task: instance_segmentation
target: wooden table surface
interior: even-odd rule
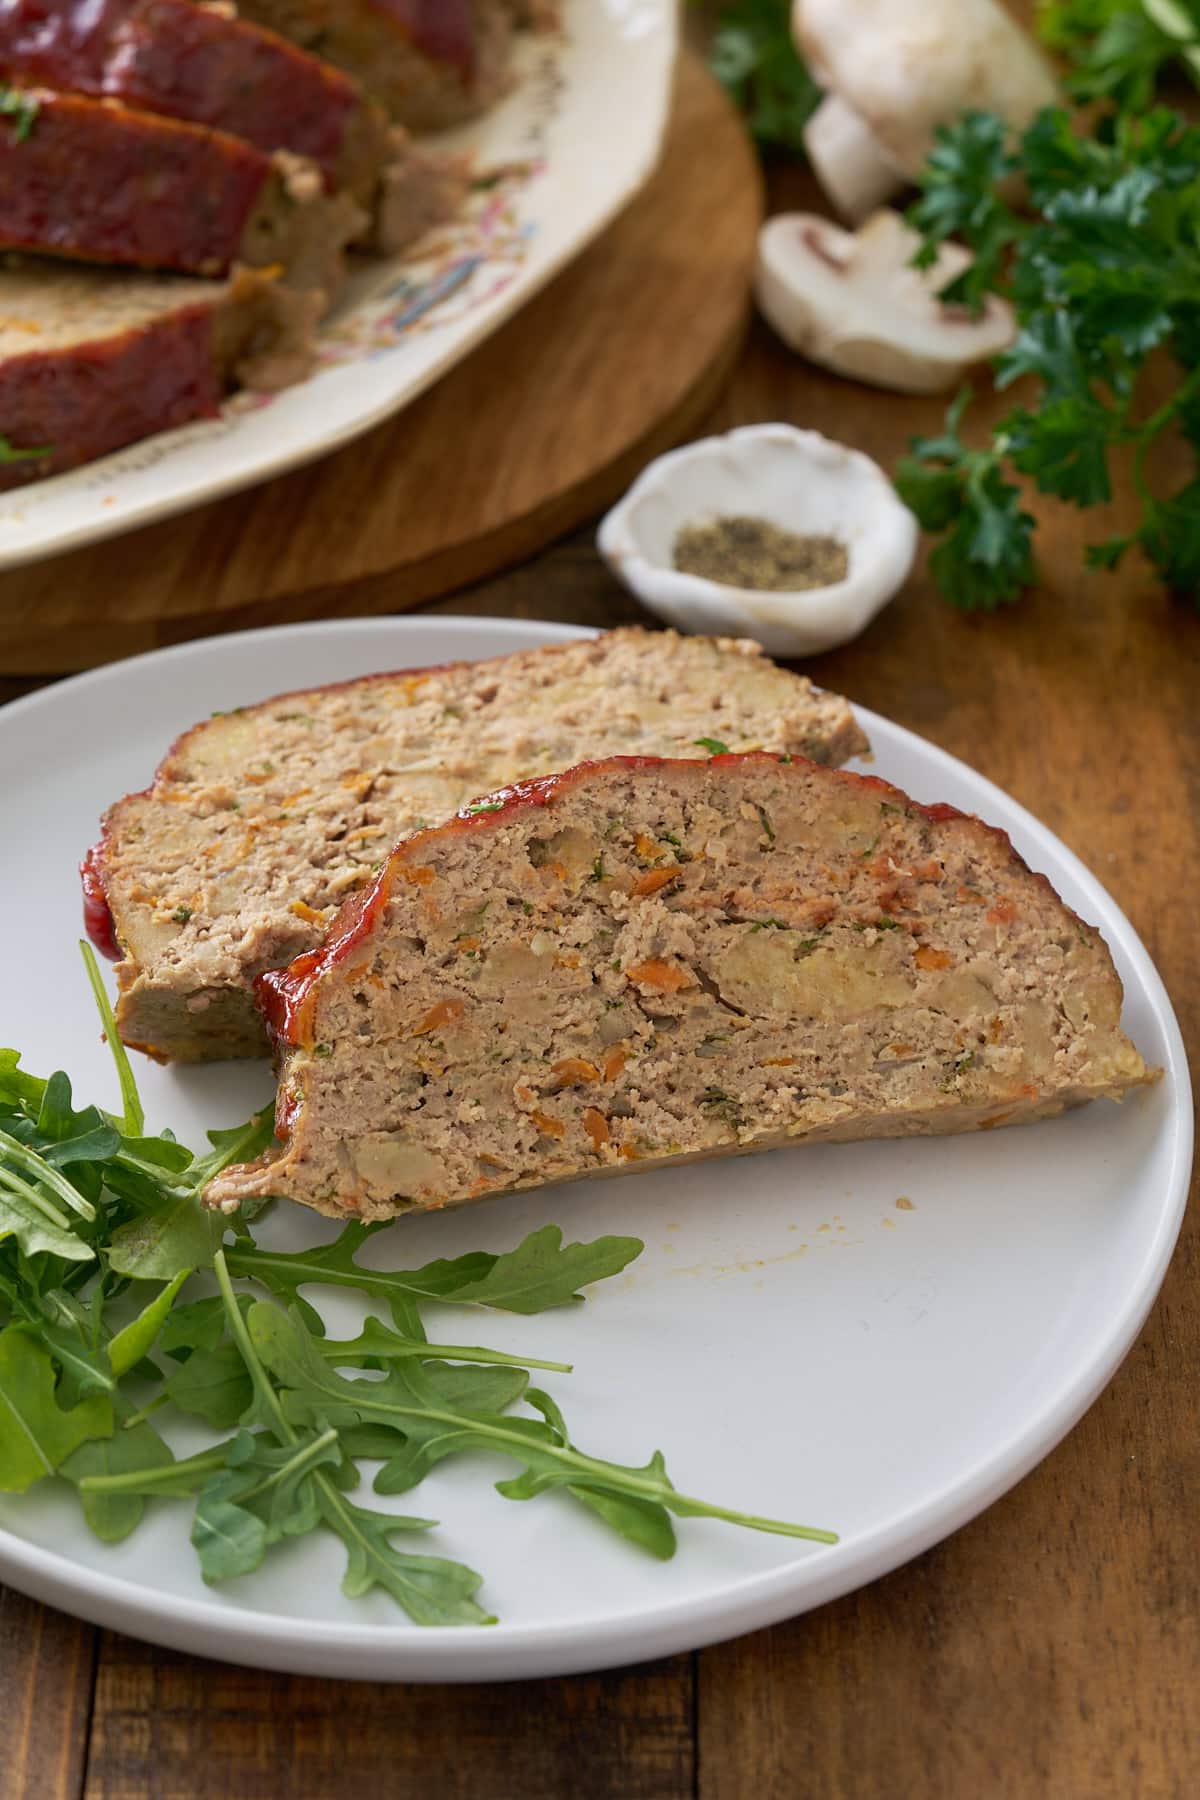
[[[0,1794],[39,1800],[254,1800],[260,1796],[428,1796],[432,1800],[678,1800],[910,1800],[1187,1796],[1200,1792],[1200,1322],[1197,1218],[1191,1217],[1152,1318],[1116,1379],[1065,1443],[1004,1499],[941,1546],[868,1589],[772,1630],[692,1655],[596,1677],[477,1687],[368,1686],[284,1677],[208,1663],[95,1630],[9,1592],[0,1592]],[[1116,578],[1082,572],[1080,519],[1043,509],[1038,590],[998,617],[961,616],[939,601],[923,571],[860,640],[809,665],[814,676],[964,758],[1035,811],[1102,879],[1132,920],[1164,975],[1195,1060],[1200,1050],[1197,896],[1200,892],[1200,617],[1162,594],[1136,563]],[[830,432],[891,463],[910,432],[931,427],[941,406],[894,400],[808,370],[755,325],[712,429],[776,417]],[[612,625],[639,613],[597,561],[586,531],[525,566],[435,608]],[[801,176],[775,176],[775,207],[811,198]],[[0,700],[38,684],[3,682]]]

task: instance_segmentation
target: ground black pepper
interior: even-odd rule
[[[731,516],[683,528],[677,535],[673,547],[674,568],[726,586],[767,591],[800,591],[823,587],[845,580],[850,562],[845,544],[830,536],[794,534],[757,517]]]

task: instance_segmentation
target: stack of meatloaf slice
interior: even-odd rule
[[[140,437],[212,413],[231,384],[282,385],[311,368],[313,327],[339,290],[347,245],[393,253],[452,211],[463,193],[460,173],[415,148],[397,117],[431,125],[475,111],[503,86],[493,39],[506,44],[512,8],[404,1],[385,9],[352,4],[247,8],[250,18],[188,0],[0,0],[0,137],[0,487],[78,465]],[[371,96],[354,76],[378,67]],[[61,259],[92,267],[63,274]],[[396,71],[406,58],[408,88]]]
[[[89,932],[118,963],[118,1027],[125,1042],[163,1060],[195,1061],[266,1054],[266,1035],[250,989],[257,975],[317,947],[341,900],[367,886],[396,838],[444,819],[472,797],[510,781],[554,771],[577,761],[581,752],[704,757],[709,742],[839,763],[867,747],[846,701],[772,665],[753,644],[627,629],[598,638],[438,669],[411,670],[284,696],[212,717],[185,734],[162,762],[152,787],[112,806],[85,870]]]

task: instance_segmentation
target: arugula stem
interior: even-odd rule
[[[224,1250],[219,1248],[214,1255],[214,1270],[223,1301],[230,1330],[257,1394],[274,1423],[272,1429],[282,1444],[294,1445],[300,1440],[285,1415],[277,1395],[251,1341],[231,1283]]]
[[[281,1443],[296,1445],[300,1440],[283,1413],[279,1399],[252,1343],[232,1288],[224,1250],[219,1248],[214,1259],[214,1268],[233,1335],[256,1390],[277,1425],[275,1429]],[[324,1468],[315,1468],[310,1476],[322,1518],[354,1556],[355,1547],[369,1567],[379,1562],[378,1548],[358,1523],[353,1509],[334,1485]],[[403,1529],[403,1523],[397,1518],[396,1529]]]
[[[79,1490],[100,1493],[127,1491],[173,1495],[185,1498],[198,1491],[208,1476],[222,1472],[226,1468],[229,1449],[234,1439],[226,1439],[213,1448],[177,1462],[117,1474],[85,1476],[78,1481]]]
[[[836,1533],[746,1514],[680,1494],[669,1482],[629,1471],[586,1456],[569,1444],[564,1446],[538,1442],[538,1454],[549,1456],[583,1477],[599,1478],[582,1484],[611,1491],[619,1477],[620,1486],[683,1516],[710,1516],[751,1529],[828,1544],[840,1542]],[[373,1400],[365,1396],[360,1409],[364,1414],[389,1414],[399,1418],[430,1420],[461,1430],[464,1416],[432,1407]],[[471,1430],[490,1439],[497,1451],[525,1462],[529,1449],[529,1439],[501,1424],[475,1417],[470,1420]]]
[[[48,1161],[0,1128],[0,1152],[40,1182],[79,1216],[90,1222],[96,1218],[96,1209]],[[15,1192],[22,1192],[62,1229],[70,1229],[70,1220],[62,1214],[41,1194],[32,1187],[20,1183],[20,1179],[0,1163],[0,1176]]]
[[[239,1505],[247,1501],[268,1490],[288,1476],[319,1460],[326,1448],[337,1442],[339,1434],[336,1428],[331,1427],[307,1445],[302,1445],[284,1465],[268,1474],[256,1486],[239,1496]]]
[[[78,941],[95,1001],[100,1013],[105,1035],[116,1069],[124,1106],[123,1130],[126,1136],[139,1137],[144,1133],[145,1119],[133,1072],[118,1032],[108,996],[93,949],[84,939]]]
[[[355,1357],[368,1356],[381,1362],[414,1359],[455,1361],[465,1363],[506,1366],[568,1374],[574,1372],[571,1364],[488,1350],[484,1348],[430,1343],[423,1340],[411,1340],[402,1347],[397,1344],[355,1350]],[[316,1340],[316,1346],[323,1357],[336,1366],[359,1366],[356,1360],[346,1358],[345,1353],[354,1349],[354,1340],[323,1340]]]
[[[163,1406],[171,1403],[170,1397],[167,1393],[163,1392],[141,1409],[122,1421],[121,1429],[126,1430],[131,1429],[143,1423],[153,1414]]]

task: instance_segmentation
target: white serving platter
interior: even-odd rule
[[[949,1139],[808,1148],[536,1193],[401,1223],[370,1245],[372,1258],[399,1267],[474,1248],[507,1249],[538,1224],[558,1222],[572,1239],[626,1232],[646,1240],[642,1258],[577,1309],[525,1319],[486,1313],[475,1334],[488,1344],[575,1363],[574,1375],[547,1377],[582,1447],[630,1463],[661,1447],[678,1488],[732,1506],[838,1530],[837,1548],[809,1547],[700,1520],[680,1521],[678,1557],[659,1565],[613,1537],[561,1494],[521,1505],[499,1499],[489,1484],[511,1467],[466,1457],[437,1470],[405,1504],[442,1522],[421,1548],[467,1561],[487,1577],[480,1596],[502,1620],[496,1627],[435,1631],[411,1627],[380,1593],[355,1602],[340,1594],[342,1547],[317,1537],[275,1552],[256,1576],[205,1590],[187,1540],[189,1508],[161,1502],[126,1543],[108,1548],[89,1536],[66,1484],[43,1482],[24,1497],[0,1496],[0,1580],[86,1618],[181,1649],[243,1663],[334,1676],[415,1681],[489,1680],[565,1673],[650,1658],[749,1631],[835,1598],[907,1560],[959,1527],[1015,1483],[1070,1429],[1120,1365],[1157,1294],[1180,1224],[1191,1158],[1191,1101],[1180,1034],[1162,983],[1129,923],[1083,864],[1029,814],[968,767],[885,719],[860,710],[882,773],[924,801],[947,800],[1009,830],[1018,849],[1107,937],[1126,987],[1126,1028],[1165,1078],[1119,1108],[1106,1102],[1031,1128]],[[163,747],[192,719],[279,691],[381,669],[493,654],[578,635],[566,626],[432,617],[323,623],[207,640],[93,671],[0,710],[0,758],[14,775],[0,795],[0,1042],[16,1045],[35,1074],[66,1066],[82,1101],[117,1107],[116,1085],[77,956],[80,916],[75,866],[109,800],[146,782]],[[204,1127],[240,1121],[271,1092],[268,1070],[252,1063],[168,1070],[138,1063],[149,1123],[201,1144]],[[271,1242],[298,1249],[331,1235],[329,1223],[284,1207],[270,1221]],[[325,1308],[338,1336],[354,1329],[345,1301]]]
[[[470,152],[479,171],[501,171],[500,178],[475,194],[463,221],[426,239],[419,259],[395,258],[364,265],[323,331],[321,367],[311,379],[275,395],[237,395],[217,418],[158,435],[75,471],[0,495],[0,570],[108,537],[262,481],[339,447],[403,408],[514,314],[613,219],[655,168],[669,114],[678,29],[676,0],[564,0],[562,36],[523,35],[517,46],[514,87],[505,101],[481,120],[430,141],[438,150]]]

